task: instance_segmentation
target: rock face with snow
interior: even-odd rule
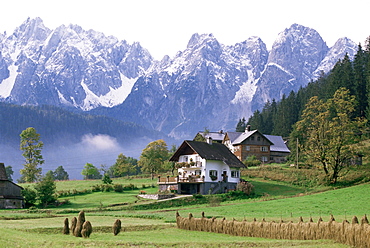
[[[186,49],[178,54],[172,59],[167,57],[155,66],[137,81],[131,93],[123,104],[115,108],[115,117],[120,113],[122,117],[167,133],[174,137],[188,138],[206,127],[212,130],[222,129],[231,130],[235,128],[238,118],[248,117],[257,109],[261,109],[266,101],[273,99],[279,100],[284,94],[288,95],[293,89],[295,91],[317,77],[321,71],[328,72],[339,59],[343,58],[346,52],[352,59],[356,50],[356,44],[347,39],[340,39],[332,48],[328,48],[326,44],[315,30],[295,24],[281,33],[269,53],[263,41],[257,37],[252,37],[243,42],[230,46],[221,45],[212,35],[193,35]]]
[[[46,28],[40,18],[26,20],[11,36],[1,38],[0,72],[0,97],[7,101],[19,104],[28,104],[32,105],[49,104],[60,106],[69,106],[87,110],[100,106],[110,107],[122,103],[129,93],[136,79],[152,64],[153,60],[148,51],[144,49],[137,43],[130,45],[113,37],[107,37],[103,34],[92,30],[86,31],[77,25],[61,26],[52,31]]]
[[[267,100],[280,99],[282,95],[306,85],[309,81],[314,80],[323,72],[327,72],[347,53],[351,59],[357,50],[357,45],[345,37],[340,39],[330,49],[315,30],[295,24],[280,33],[270,52],[259,37],[251,37],[244,41],[231,46],[221,45],[212,34],[193,34],[185,50],[179,52],[173,57],[166,56],[160,61],[154,61],[148,52],[137,43],[130,45],[113,37],[106,37],[101,33],[91,30],[87,31],[76,25],[61,26],[54,30],[50,30],[44,26],[40,18],[26,20],[12,35],[0,34],[0,100],[20,104],[48,104],[73,107],[105,114],[126,121],[132,121],[163,132],[177,138],[192,138],[196,132],[202,130],[206,127],[212,130],[219,129],[233,130],[239,118],[248,117],[253,111],[262,107]]]

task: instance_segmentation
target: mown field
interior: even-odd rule
[[[0,247],[110,247],[114,246],[129,247],[279,247],[348,247],[329,240],[310,241],[306,240],[275,240],[258,238],[238,237],[222,234],[199,232],[176,229],[175,216],[177,210],[181,216],[187,216],[190,212],[196,217],[200,217],[203,211],[207,217],[212,217],[241,220],[245,219],[249,221],[253,219],[270,221],[291,220],[295,222],[302,216],[305,221],[312,217],[316,222],[321,216],[326,222],[332,213],[337,221],[349,220],[355,215],[359,217],[370,213],[369,200],[370,183],[318,193],[304,187],[295,186],[259,178],[251,178],[247,179],[255,186],[257,197],[249,199],[225,200],[209,199],[209,201],[194,205],[189,202],[194,200],[194,196],[173,200],[154,203],[156,201],[139,199],[137,195],[142,191],[149,193],[157,193],[157,188],[152,186],[154,182],[149,179],[131,179],[122,178],[113,180],[113,184],[136,185],[134,190],[125,190],[121,193],[113,192],[97,192],[60,197],[59,200],[69,202],[69,204],[45,209],[15,210],[0,210]],[[89,239],[77,238],[71,235],[62,235],[63,219],[77,217],[79,210],[84,210],[86,219],[92,223],[93,231]],[[82,191],[102,183],[100,179],[95,181],[71,181],[57,182],[57,191],[75,190]],[[123,230],[115,237],[112,232],[112,225],[117,218],[122,221]]]

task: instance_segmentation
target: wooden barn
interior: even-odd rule
[[[5,168],[4,163],[0,163],[0,209],[11,209],[22,208],[24,207],[24,203],[23,198],[21,192],[23,188],[20,186],[8,180]]]

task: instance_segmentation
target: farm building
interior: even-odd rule
[[[5,168],[4,163],[0,163],[0,209],[10,209],[23,208],[24,204],[23,198],[21,194],[22,187],[8,180]]]
[[[290,153],[289,149],[281,136],[267,135],[262,133],[257,130],[251,130],[249,125],[244,132],[225,132],[221,131],[217,132],[198,132],[194,139],[199,139],[200,135],[206,138],[212,138],[214,142],[221,143],[225,145],[236,155],[239,160],[243,161],[247,158],[251,156],[255,156],[259,160],[264,163],[279,163],[286,162],[286,158]]]
[[[246,167],[226,146],[220,143],[213,143],[211,138],[207,138],[207,142],[189,141],[184,141],[170,159],[170,161],[176,162],[176,167],[178,170],[178,176],[176,177],[159,178],[158,183],[160,190],[175,190],[180,194],[209,194],[224,193],[230,190],[235,190],[237,185],[240,181],[240,169]]]

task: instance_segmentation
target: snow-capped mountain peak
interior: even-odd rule
[[[104,113],[125,121],[132,121],[164,132],[178,138],[188,138],[205,127],[212,130],[218,129],[233,130],[238,119],[251,116],[254,110],[262,108],[266,101],[273,99],[279,100],[282,96],[298,89],[317,77],[321,71],[327,72],[347,53],[351,59],[357,49],[357,45],[347,38],[340,38],[333,47],[329,48],[315,29],[294,24],[279,34],[270,51],[259,37],[251,37],[234,45],[228,46],[221,44],[213,34],[193,34],[185,49],[176,53],[173,57],[166,56],[160,61],[154,61],[150,53],[137,42],[131,44],[93,30],[85,30],[77,25],[62,25],[53,30],[46,28],[40,18],[29,18],[10,35],[0,34],[0,100],[21,104],[47,104],[73,107],[88,111],[100,107],[107,107]]]

